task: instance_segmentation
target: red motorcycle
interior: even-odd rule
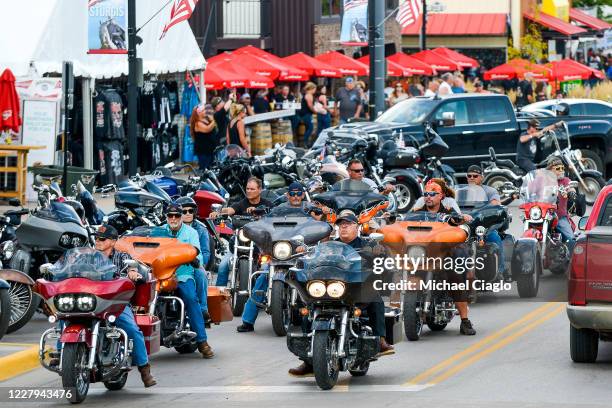
[[[132,345],[125,331],[113,324],[129,304],[136,291],[134,283],[126,278],[117,278],[117,268],[105,255],[92,248],[74,248],[67,251],[56,264],[45,264],[41,266],[41,273],[45,278],[36,280],[36,291],[43,299],[50,314],[49,321],[54,324],[58,320],[63,323],[44,332],[39,343],[39,358],[44,368],[57,373],[61,376],[66,398],[72,403],[80,403],[86,398],[90,383],[102,381],[108,390],[119,390],[125,385],[131,364]],[[50,363],[52,350],[57,352],[61,345],[58,365]]]

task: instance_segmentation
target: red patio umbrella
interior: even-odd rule
[[[592,75],[599,79],[605,79],[605,77],[604,73],[600,70],[595,69],[580,63],[574,60],[569,59],[565,59],[558,62],[565,64],[563,65],[579,67],[581,69],[586,69],[590,71]]]
[[[328,64],[318,60],[302,52],[299,52],[292,55],[282,58],[282,60],[307,72],[311,75],[322,77],[338,78],[342,76],[339,70]]]
[[[451,60],[446,57],[434,52],[431,50],[426,50],[410,55],[410,56],[428,64],[433,67],[438,71],[451,71],[460,70],[461,68],[457,63]]]
[[[387,61],[392,61],[400,65],[409,71],[412,75],[426,75],[430,76],[436,74],[436,70],[431,66],[425,63],[402,52],[397,53],[387,57]]]
[[[251,55],[264,62],[265,65],[274,67],[281,72],[278,79],[284,81],[307,81],[309,78],[309,74],[305,71],[285,61],[281,58],[262,49],[249,45],[237,49],[231,54],[234,56]]]
[[[363,76],[368,75],[369,70],[368,66],[356,60],[336,51],[329,51],[315,57],[317,60],[322,61],[340,70],[343,75],[354,75]]]
[[[517,78],[519,79],[523,79],[527,73],[531,73],[535,79],[547,79],[550,75],[550,69],[523,59],[515,59],[485,72],[484,77],[485,80],[501,80]]]
[[[387,76],[402,77],[400,76],[408,77],[412,75],[409,70],[394,62],[387,59]],[[370,62],[369,55],[367,55],[357,59],[357,61],[361,62],[368,66]]]
[[[21,123],[21,119],[19,115],[20,111],[20,102],[15,87],[15,78],[11,70],[7,69],[6,68],[0,77],[0,131],[11,130],[18,133]]]
[[[475,68],[479,67],[478,61],[472,58],[451,49],[443,47],[439,47],[432,50],[434,52],[458,64],[462,68]]]
[[[219,60],[208,64],[205,75],[205,83],[212,87],[224,87],[231,88],[235,87],[256,88],[270,88],[274,87],[274,82],[269,78],[257,74],[234,63],[234,61]],[[208,77],[206,73],[210,75]]]

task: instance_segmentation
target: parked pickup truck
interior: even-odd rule
[[[570,352],[572,360],[576,362],[593,362],[597,359],[599,340],[608,341],[612,340],[612,259],[610,255],[612,251],[612,185],[607,185],[600,192],[594,204],[591,214],[587,217],[583,217],[579,223],[579,229],[583,231],[577,240],[573,252],[569,270],[568,297],[567,313],[570,323]]]
[[[497,157],[515,159],[517,138],[526,130],[528,118],[517,118],[511,102],[507,96],[494,94],[455,94],[442,97],[422,97],[412,98],[401,102],[387,110],[374,122],[353,122],[330,128],[323,132],[313,147],[322,146],[329,131],[333,132],[333,138],[342,138],[342,134],[351,133],[359,133],[378,134],[383,140],[393,136],[402,135],[406,143],[410,143],[413,136],[419,144],[424,141],[423,126],[425,122],[432,123],[435,129],[450,147],[448,155],[441,160],[450,165],[460,174],[466,171],[469,165],[478,163],[489,158],[488,147],[494,147]],[[603,116],[599,119],[587,118],[576,116],[567,116],[563,118],[568,124],[573,148],[581,148],[584,158],[589,159],[604,174],[606,165],[612,164],[612,118]],[[542,115],[538,118],[543,126],[556,122],[561,118]]]

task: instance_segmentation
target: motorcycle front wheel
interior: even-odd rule
[[[313,347],[313,369],[317,384],[321,389],[326,390],[332,389],[336,385],[339,373],[339,362],[336,355],[338,339],[332,336],[331,332],[327,331],[316,331],[314,336]]]
[[[23,283],[15,281],[9,281],[10,313],[10,321],[6,333],[11,333],[17,331],[29,322],[38,307],[40,300],[37,296],[34,295],[32,287]]]
[[[66,397],[70,403],[74,404],[83,402],[87,395],[90,383],[90,373],[87,367],[88,363],[88,349],[85,343],[69,343],[64,345],[62,356],[62,385],[66,392]]]
[[[278,336],[286,336],[291,318],[291,309],[289,296],[289,292],[282,281],[273,281],[271,295],[271,316],[274,333]]]
[[[415,291],[408,291],[404,293],[403,308],[403,321],[405,334],[408,340],[413,341],[418,341],[423,327],[423,323],[421,317],[417,311],[419,293]]]
[[[593,205],[595,201],[600,190],[604,187],[605,181],[600,177],[596,178],[591,176],[584,176],[583,179],[586,189],[580,183],[578,186],[578,191],[583,194],[584,194],[587,205]]]
[[[241,294],[239,293],[248,291],[248,283],[250,278],[249,269],[249,260],[244,258],[240,258],[237,260],[236,271],[236,277],[237,281],[234,285],[232,297],[232,310],[235,317],[241,316],[243,312],[245,304],[249,297],[248,294]]]
[[[10,319],[11,313],[9,290],[7,289],[0,289],[0,340],[7,331]]]

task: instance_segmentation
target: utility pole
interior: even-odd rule
[[[131,177],[137,173],[137,113],[138,77],[139,73],[137,54],[136,6],[136,0],[128,0],[128,127],[127,131],[128,135],[129,166],[128,173]]]
[[[380,0],[368,0],[369,47],[370,63],[369,88],[369,106],[370,120],[376,119],[384,110],[385,97],[384,93],[386,69],[384,44],[385,46],[385,29],[384,25],[385,19],[385,2]]]
[[[422,0],[422,23],[420,39],[420,50],[422,51],[427,49],[426,43],[427,35],[427,4],[426,0]]]

